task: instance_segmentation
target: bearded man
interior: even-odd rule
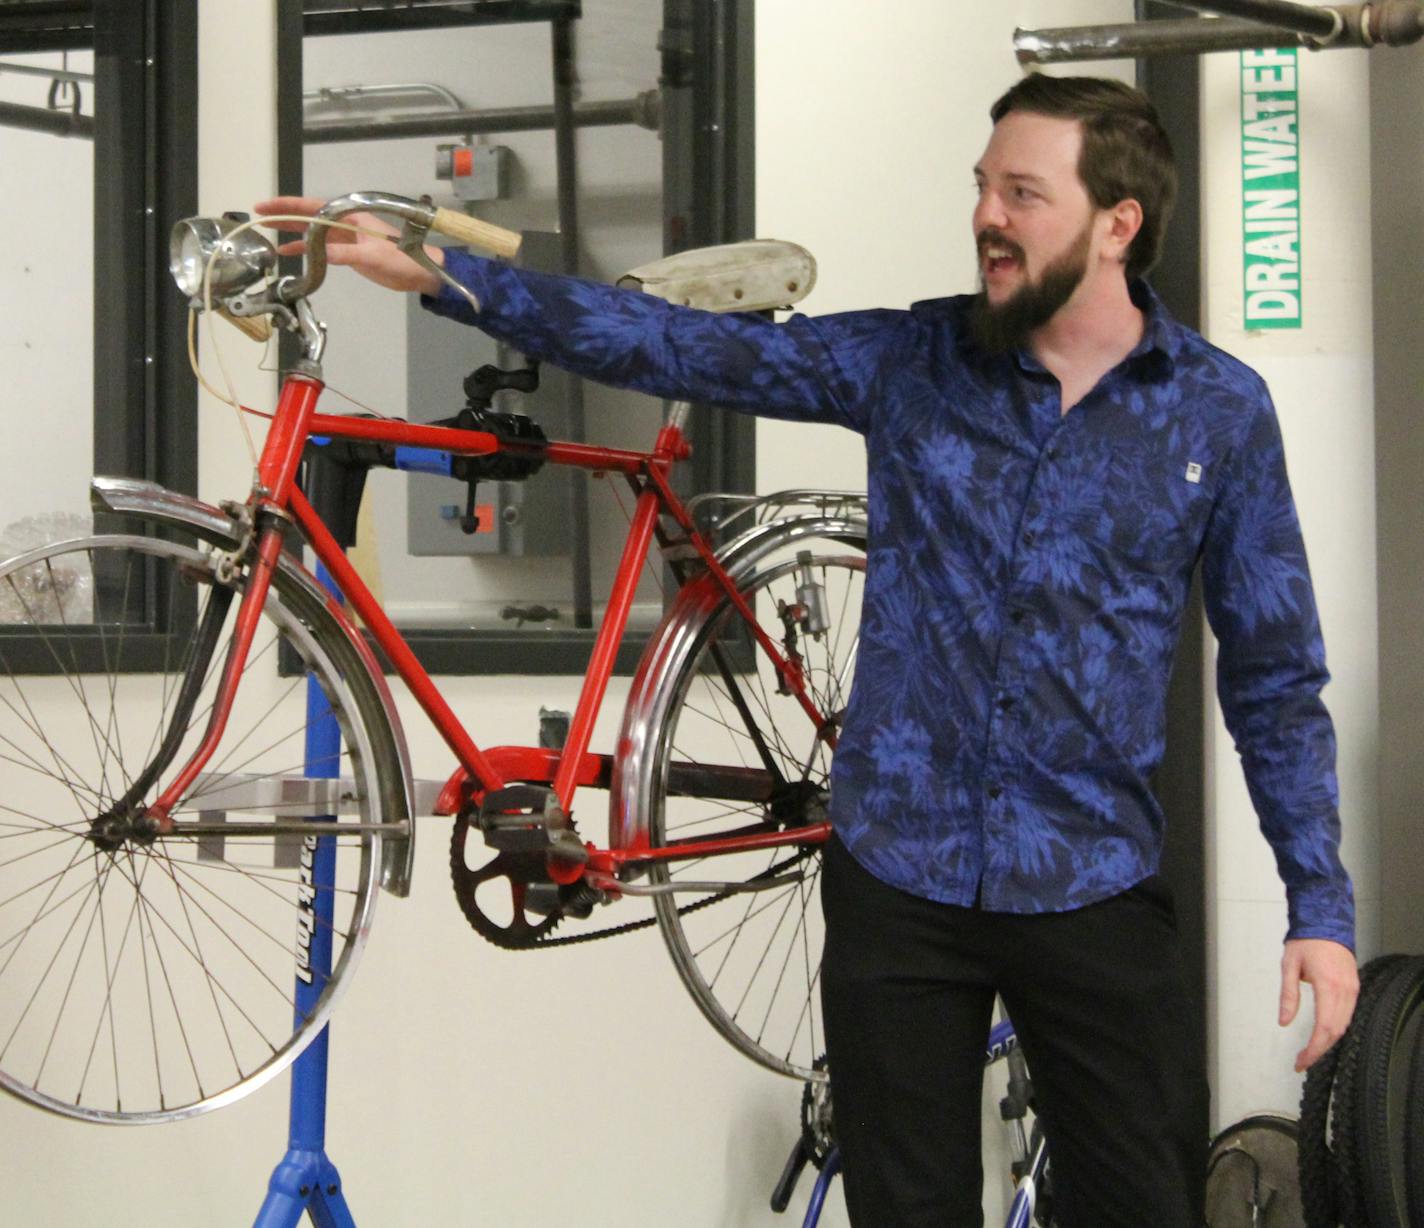
[[[1208,1093],[1185,991],[1170,894],[1157,875],[1164,817],[1148,785],[1164,751],[1164,696],[1194,567],[1200,560],[1208,616],[1219,642],[1219,698],[1288,894],[1289,923],[1282,962],[1281,1023],[1295,1017],[1302,979],[1314,986],[1315,1026],[1296,1068],[1310,1065],[1345,1031],[1356,997],[1351,884],[1340,862],[1332,726],[1318,695],[1327,678],[1318,620],[1274,411],[1261,378],[1172,319],[1143,279],[1159,252],[1176,184],[1169,142],[1147,98],[1117,81],[1030,75],[995,102],[972,221],[983,283],[977,295],[787,322],[708,314],[591,283],[518,271],[464,253],[430,253],[483,304],[480,310],[384,242],[333,234],[328,254],[388,286],[425,293],[430,309],[476,325],[528,355],[614,385],[786,419],[838,423],[866,437],[870,503],[867,581],[855,682],[834,762],[822,890],[827,932],[821,989],[851,1221],[862,1228],[980,1228],[982,1056],[995,994],[1002,996],[1022,1040],[1053,1159],[1057,1218],[1064,1228],[1201,1228]],[[321,201],[278,199],[258,212],[314,211]]]

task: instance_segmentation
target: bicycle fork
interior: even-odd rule
[[[253,536],[245,536],[232,557],[219,561],[218,581],[228,580],[243,563],[251,541],[246,581],[223,671],[202,741],[185,766],[147,810],[136,821],[149,837],[170,834],[175,827],[170,813],[211,758],[222,738],[282,551],[285,514],[280,511],[293,489],[310,421],[323,386],[319,379],[306,375],[292,375],[284,382],[279,404],[263,448],[253,495],[249,502]],[[207,660],[190,662],[182,693],[191,696],[187,712],[177,711],[163,742],[171,760],[187,728],[187,718],[206,673]],[[210,630],[212,642],[201,655],[210,659],[221,623],[220,617]],[[156,762],[152,773],[154,780],[167,763]]]

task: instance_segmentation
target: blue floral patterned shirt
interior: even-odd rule
[[[855,683],[833,767],[831,813],[837,833],[856,858],[881,880],[924,898],[1018,913],[1069,910],[1121,892],[1158,869],[1164,817],[1148,783],[1164,752],[1165,693],[1192,572],[1200,558],[1208,617],[1219,642],[1218,689],[1226,722],[1240,753],[1253,802],[1288,892],[1290,936],[1353,942],[1352,887],[1339,859],[1334,730],[1318,693],[1328,679],[1315,604],[1274,410],[1260,377],[1170,317],[1144,282],[1131,287],[1147,323],[1140,345],[1064,415],[1057,380],[1028,354],[985,358],[968,335],[969,296],[773,324],[758,315],[716,315],[678,307],[644,293],[527,272],[453,251],[447,266],[483,303],[478,318],[450,287],[425,305],[508,341],[521,351],[604,383],[780,418],[842,425],[866,437],[870,513],[867,579]]]

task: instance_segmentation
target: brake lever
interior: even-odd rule
[[[405,219],[400,236],[396,241],[397,248],[423,268],[435,274],[439,279],[462,295],[478,315],[483,309],[475,295],[426,254],[424,248],[430,227],[428,223],[419,223]]]

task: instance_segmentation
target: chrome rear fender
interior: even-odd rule
[[[631,684],[611,773],[609,833],[612,848],[647,847],[650,819],[638,800],[651,794],[657,751],[656,734],[664,725],[675,698],[678,665],[690,651],[700,631],[725,600],[725,590],[709,572],[684,585],[647,644]],[[793,515],[753,526],[725,545],[716,557],[739,587],[755,575],[760,562],[779,552],[813,541],[831,541],[865,550],[867,528],[863,504],[850,513]]]
[[[314,618],[326,615],[338,626],[365,667],[379,700],[399,759],[400,781],[398,792],[383,799],[385,822],[406,821],[411,835],[405,838],[387,838],[382,841],[382,887],[401,898],[409,893],[414,857],[413,784],[409,753],[400,719],[382,670],[365,639],[342,607],[295,557],[284,550],[278,566],[289,585],[284,586],[284,599],[291,596],[296,613]],[[221,509],[150,482],[128,478],[98,477],[91,480],[91,506],[97,511],[137,517],[187,530],[203,541],[224,549],[237,545],[241,533],[233,518]]]

